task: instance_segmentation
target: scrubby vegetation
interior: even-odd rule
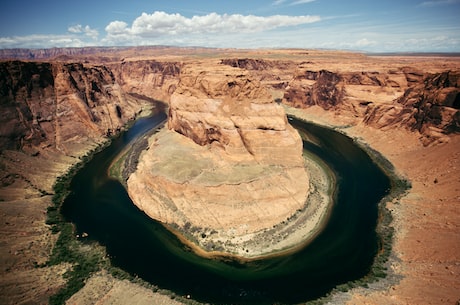
[[[333,294],[339,292],[346,292],[354,288],[361,287],[368,288],[370,284],[388,277],[388,265],[392,252],[394,229],[392,226],[393,217],[390,210],[385,206],[390,202],[396,202],[412,187],[411,182],[397,173],[395,168],[392,163],[379,152],[366,143],[355,137],[354,141],[358,145],[368,154],[373,161],[390,179],[391,188],[386,196],[379,202],[379,216],[376,231],[378,238],[378,249],[372,265],[367,275],[359,279],[338,285],[326,296],[318,299],[307,302],[306,304],[311,305],[324,304],[329,302]],[[333,128],[338,132],[342,132],[347,126]],[[297,119],[302,121],[304,119],[293,116]]]
[[[62,304],[75,293],[83,287],[86,279],[92,274],[108,264],[103,249],[95,245],[90,247],[85,247],[85,245],[77,240],[74,231],[73,225],[65,221],[60,210],[63,203],[68,194],[71,181],[80,168],[91,159],[93,155],[105,148],[109,143],[97,146],[97,147],[81,158],[81,161],[75,164],[63,175],[58,177],[53,187],[54,193],[52,200],[52,204],[47,210],[47,218],[46,223],[51,226],[51,231],[59,236],[54,247],[50,258],[46,265],[50,266],[69,262],[72,266],[70,270],[65,273],[67,284],[63,287],[54,295],[50,297],[49,304]]]
[[[100,145],[85,155],[63,175],[57,178],[53,188],[54,193],[52,199],[52,205],[47,208],[47,218],[46,222],[50,227],[53,234],[59,234],[50,258],[44,266],[50,266],[67,263],[72,266],[64,275],[67,282],[58,292],[50,297],[49,304],[52,305],[64,304],[73,295],[83,288],[87,279],[93,274],[100,271],[105,270],[114,277],[121,280],[129,280],[155,292],[171,296],[171,299],[179,300],[185,304],[200,304],[183,296],[178,296],[173,292],[161,289],[142,280],[119,268],[112,266],[104,248],[95,242],[89,241],[79,240],[75,232],[73,225],[65,220],[61,212],[61,207],[64,201],[69,194],[71,180],[83,166],[97,153],[101,151],[111,143],[107,142],[104,144]],[[37,267],[45,267],[43,266],[37,265]]]

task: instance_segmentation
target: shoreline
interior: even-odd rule
[[[397,235],[396,228],[401,225],[398,222],[398,215],[394,215],[394,206],[408,196],[412,191],[412,185],[410,177],[398,171],[398,167],[388,158],[388,155],[374,147],[372,141],[368,141],[361,131],[356,132],[357,125],[349,121],[338,122],[333,124],[330,117],[321,118],[321,114],[312,114],[300,109],[283,105],[287,115],[302,121],[328,128],[341,133],[351,139],[372,159],[373,163],[381,169],[390,180],[390,189],[387,195],[378,202],[378,217],[375,230],[379,239],[379,247],[369,271],[363,278],[357,280],[344,283],[336,288],[328,295],[320,299],[329,301],[336,300],[348,304],[348,300],[353,297],[352,289],[365,289],[371,285],[375,285],[379,291],[393,287],[401,282],[403,275],[398,272],[394,269],[395,265],[399,264],[399,257],[395,250]],[[348,128],[353,129],[351,132],[346,132]]]

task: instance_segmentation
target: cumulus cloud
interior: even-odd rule
[[[109,37],[123,36],[130,35],[146,38],[158,37],[165,35],[204,34],[217,33],[248,33],[259,32],[273,29],[283,27],[293,26],[317,22],[322,19],[318,16],[296,16],[276,15],[263,17],[254,15],[224,14],[211,13],[206,15],[198,16],[194,16],[190,18],[177,14],[169,14],[161,11],[157,11],[151,14],[143,13],[133,21],[131,26],[122,21],[114,21],[108,24],[105,29]]]
[[[83,27],[81,24],[76,24],[78,25],[71,26],[68,28],[68,32],[75,34],[83,34],[96,40],[99,34],[97,30],[93,29],[89,26],[87,25]]]
[[[116,35],[125,33],[130,30],[128,30],[128,25],[126,22],[120,21],[113,21],[108,25],[106,26],[105,31],[110,34],[112,35]]]

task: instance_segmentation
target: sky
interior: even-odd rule
[[[157,45],[238,48],[306,48],[351,50],[369,52],[460,52],[460,0],[317,0],[234,0],[230,1],[206,0],[125,0],[80,0],[76,1],[56,0],[3,0],[0,4],[0,48],[43,48],[60,47]]]

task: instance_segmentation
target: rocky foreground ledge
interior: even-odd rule
[[[232,67],[220,66],[220,69],[202,70],[197,73],[196,67],[182,72],[181,81],[171,98],[168,127],[150,138],[148,148],[141,154],[137,168],[127,181],[128,192],[134,203],[150,217],[163,223],[190,245],[198,254],[206,256],[234,255],[243,259],[251,259],[290,249],[314,234],[327,210],[328,198],[322,198],[313,204],[308,199],[324,197],[329,187],[327,175],[315,164],[308,164],[320,186],[310,190],[310,179],[302,153],[302,141],[296,130],[288,124],[283,108],[273,101],[271,94],[248,75]],[[301,236],[294,233],[299,226],[303,228]]]

